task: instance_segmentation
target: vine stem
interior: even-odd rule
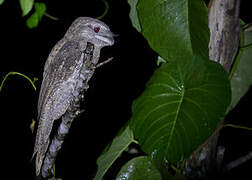
[[[105,5],[105,9],[102,15],[98,16],[97,19],[102,19],[107,13],[109,9],[109,6],[107,2],[105,1],[107,0],[103,0],[103,1]]]
[[[33,82],[28,76],[27,76],[21,73],[17,72],[11,72],[7,73],[4,77],[2,82],[0,86],[0,93],[3,87],[3,85],[7,78],[11,75],[19,75],[23,77],[29,81],[33,87],[36,92],[36,87],[34,83],[38,80],[38,78],[34,78]]]
[[[226,124],[222,127],[231,127],[240,129],[244,129],[247,130],[252,131],[252,128],[244,126],[242,126],[231,124]]]
[[[49,14],[45,12],[44,15],[49,18],[53,20],[58,21],[60,19],[56,17]]]

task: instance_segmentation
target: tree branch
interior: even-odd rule
[[[231,162],[227,164],[223,170],[223,172],[229,171],[230,170],[246,162],[251,159],[252,159],[252,151],[250,152],[244,156],[241,157],[236,160]]]
[[[240,4],[240,0],[211,0],[209,7],[209,27],[210,31],[209,56],[210,59],[219,63],[223,66],[225,70],[229,73],[235,56],[239,46],[240,35],[239,12]],[[186,160],[186,164],[184,169],[183,174],[188,177],[194,179],[206,178],[208,174],[211,174],[219,169],[222,162],[223,157],[224,149],[218,149],[222,151],[217,152],[217,146],[219,131],[223,125],[224,119],[220,121],[220,122],[213,136],[211,137],[198,149]]]
[[[220,63],[226,70],[228,72],[229,72],[238,48],[240,37],[239,32],[240,34],[239,14],[240,4],[240,0],[214,0],[210,8],[209,13],[209,26],[211,35],[209,47],[209,57],[210,59]]]

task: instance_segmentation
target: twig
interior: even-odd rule
[[[242,25],[242,29],[246,32],[251,32],[252,30],[252,22],[247,24],[246,23],[243,27]]]
[[[236,160],[229,163],[224,167],[223,172],[225,172],[229,171],[234,168],[242,164],[251,159],[252,159],[252,151],[250,152],[244,156],[241,157]]]
[[[53,20],[58,21],[60,19],[56,17],[49,14],[45,12],[44,15],[49,18]]]
[[[113,60],[113,57],[111,57],[106,60],[98,64],[97,64],[95,68],[98,68],[104,65]]]

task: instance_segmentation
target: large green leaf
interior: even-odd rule
[[[160,160],[167,160],[173,164],[187,157],[214,132],[216,126],[220,119],[224,114],[230,102],[231,96],[230,84],[225,70],[218,64],[209,60],[196,56],[197,57],[186,58],[164,64],[156,71],[148,83],[146,88],[142,95],[134,102],[132,108],[133,114],[130,124],[133,130],[136,139],[138,139],[141,147],[146,153]]]
[[[149,43],[152,48],[163,58],[167,60],[174,60],[174,57],[187,57],[195,55],[200,55],[208,57],[209,51],[208,53],[209,34],[207,12],[206,7],[203,0],[140,0],[137,5],[138,15],[142,30],[142,33]],[[131,11],[133,15],[134,9],[133,4],[131,6]],[[133,25],[135,21],[136,16],[134,16]]]
[[[229,111],[233,109],[238,103],[242,96],[244,96],[247,91],[252,84],[252,32],[244,32],[244,37],[242,47],[240,48],[239,53],[235,61],[235,63],[231,74],[232,74],[231,82],[232,92],[232,99],[231,103],[229,107]]]
[[[112,143],[103,153],[97,160],[98,169],[95,178],[94,176],[94,180],[101,180],[102,178],[113,163],[121,154],[124,150],[126,150],[131,143],[134,142],[133,132],[130,129],[128,125],[125,130],[117,135],[119,136],[115,137]]]
[[[155,166],[155,165],[150,157],[145,156],[141,156],[131,160],[124,165],[118,174],[116,180],[162,180],[162,177],[160,172],[159,171]]]

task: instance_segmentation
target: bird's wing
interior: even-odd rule
[[[45,66],[46,66],[44,71],[43,80],[40,92],[38,104],[38,110],[39,124],[37,132],[33,156],[37,153],[36,162],[36,174],[39,175],[43,160],[49,144],[49,138],[53,125],[54,120],[59,119],[66,111],[70,104],[72,100],[73,96],[72,94],[75,86],[74,76],[77,76],[81,65],[81,53],[78,41],[68,41],[64,43],[64,44],[54,48],[56,52],[52,51],[50,54]]]
[[[76,61],[78,61],[81,54],[80,50],[79,49],[79,43],[76,41],[67,41],[63,38],[56,44],[50,53],[44,67],[43,80],[40,91],[37,110],[38,108],[38,120],[41,113],[39,112],[43,109],[42,107],[46,101],[49,96],[48,96],[54,88],[49,88],[51,87],[56,85],[54,84],[58,84],[62,81],[65,81],[73,72],[76,65]]]

